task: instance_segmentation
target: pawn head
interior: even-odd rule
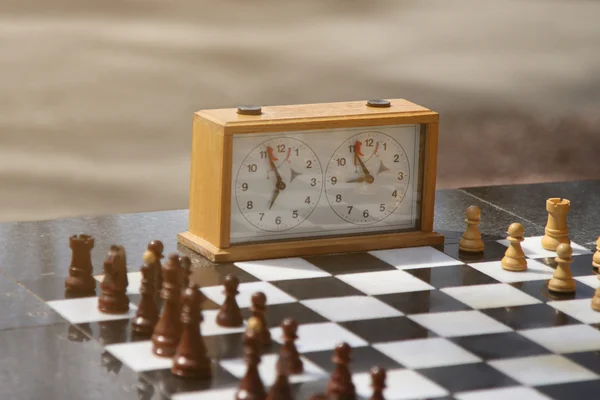
[[[143,257],[143,263],[147,265],[154,263],[156,260],[156,255],[151,251],[148,250],[144,252]]]
[[[251,301],[254,306],[260,307],[264,307],[266,304],[267,298],[266,300],[266,295],[262,292],[259,291],[254,293],[251,298]]]
[[[295,334],[297,330],[298,326],[298,325],[297,321],[293,318],[291,317],[287,317],[289,318],[284,319],[281,325],[282,330],[286,333]]]
[[[558,258],[567,259],[571,258],[572,254],[572,247],[567,243],[561,243],[557,248],[556,250]]]
[[[467,208],[466,214],[466,218],[472,220],[476,220],[480,219],[480,213],[481,215],[480,208],[476,206],[471,206]]]
[[[370,373],[373,385],[373,386],[384,387],[384,383],[386,379],[386,370],[383,368],[378,366],[374,366],[376,367],[371,368]]]
[[[225,283],[223,283],[227,291],[228,290],[233,291],[237,290],[238,284],[239,286],[239,281],[237,277],[235,275],[229,274],[225,277],[224,282]]]
[[[157,257],[161,257],[164,250],[164,246],[162,242],[159,240],[153,240],[148,243],[147,248],[148,250],[153,252]]]
[[[508,235],[512,237],[523,237],[524,233],[524,229],[522,225],[519,223],[513,223],[509,226],[508,231]]]

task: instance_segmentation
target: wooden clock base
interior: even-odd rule
[[[398,248],[415,247],[442,244],[444,243],[444,236],[434,232],[419,232],[388,233],[337,238],[326,238],[234,245],[225,249],[221,249],[188,231],[178,234],[178,243],[200,254],[213,262],[227,262],[304,256],[334,253],[354,252]]]

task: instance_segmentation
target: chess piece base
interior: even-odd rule
[[[98,302],[98,310],[106,314],[126,314],[129,310],[129,301],[127,297],[113,296],[104,296],[100,295]]]
[[[160,357],[172,357],[175,355],[177,346],[178,343],[170,340],[164,335],[153,335],[152,339],[153,345],[152,353]]]
[[[466,252],[475,253],[479,253],[484,251],[484,244],[483,240],[479,239],[464,239],[463,237],[459,243],[459,250]]]
[[[189,378],[201,378],[206,379],[211,378],[212,372],[210,364],[210,360],[204,360],[202,364],[185,357],[178,357],[175,361],[171,370],[172,374],[180,377]]]
[[[561,280],[556,278],[552,278],[548,284],[548,289],[554,292],[565,293],[572,293],[576,291],[576,282],[572,279],[565,280]]]
[[[560,234],[552,233],[546,230],[546,235],[542,239],[542,247],[547,250],[551,251],[555,251],[561,243],[565,243],[570,244],[570,240],[566,234]]]
[[[592,300],[591,302],[591,306],[593,310],[600,312],[600,295],[595,295]]]
[[[506,256],[502,259],[501,264],[503,269],[505,270],[517,272],[523,271],[527,270],[527,263],[525,258],[516,258],[506,257]]]
[[[96,280],[91,276],[77,276],[69,275],[65,281],[65,287],[67,291],[77,293],[81,292],[86,293],[90,292],[95,291],[96,287]]]

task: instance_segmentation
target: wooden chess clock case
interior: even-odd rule
[[[188,231],[178,234],[178,242],[215,262],[250,260],[443,244],[444,237],[433,231],[439,116],[436,112],[402,99],[334,103],[203,110],[194,114],[191,159],[191,175]]]

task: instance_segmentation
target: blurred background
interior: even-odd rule
[[[0,13],[0,221],[33,220],[72,216],[187,208],[192,112],[205,108],[234,107],[240,104],[268,105],[359,100],[374,98],[405,98],[441,113],[438,177],[438,188],[600,178],[600,2],[589,0],[442,0],[438,1],[378,0],[363,2],[348,0],[253,1],[161,0],[105,0],[91,3],[77,0],[1,0]]]

